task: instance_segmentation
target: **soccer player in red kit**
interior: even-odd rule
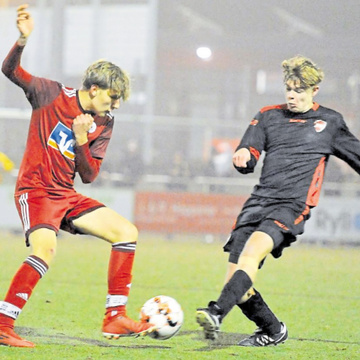
[[[239,215],[228,240],[224,247],[224,251],[229,252],[228,267],[225,284],[218,299],[210,302],[206,308],[198,308],[196,317],[198,324],[203,327],[205,338],[215,340],[222,321],[236,304],[245,316],[256,324],[258,328],[253,335],[240,341],[238,345],[259,347],[280,344],[288,339],[288,331],[285,324],[279,321],[267,305],[258,291],[253,287],[258,269],[262,266],[266,257],[270,254],[276,258],[280,257],[284,248],[289,247],[304,230],[304,223],[309,219],[311,209],[317,205],[326,166],[329,156],[333,155],[345,161],[360,174],[360,142],[349,130],[341,114],[312,101],[319,91],[319,85],[324,75],[323,71],[310,60],[302,56],[297,56],[282,62],[284,78],[286,104],[265,107],[258,112],[250,124],[233,156],[233,164],[238,171],[244,174],[253,172],[261,153],[265,153],[260,179]]]
[[[154,330],[154,325],[143,322],[136,322],[126,316],[126,306],[131,282],[134,257],[138,234],[136,227],[127,220],[98,201],[77,193],[73,188],[76,171],[84,183],[91,183],[97,176],[111,136],[114,120],[110,111],[119,108],[121,100],[126,101],[130,92],[129,76],[117,66],[107,61],[98,61],[89,66],[85,73],[81,90],[66,87],[57,82],[34,76],[23,69],[20,64],[21,56],[29,36],[33,29],[33,20],[25,4],[17,8],[17,26],[20,33],[19,38],[3,62],[2,71],[10,80],[23,89],[32,107],[32,112],[26,148],[18,176],[15,193],[16,206],[22,221],[26,237],[26,243],[32,250],[13,278],[4,300],[0,302],[0,345],[20,347],[35,347],[33,343],[23,339],[14,332],[14,323],[29,299],[34,288],[47,271],[56,250],[56,236],[60,228],[72,233],[93,235],[112,244],[108,272],[108,294],[106,300],[106,310],[102,330],[105,337],[110,338],[132,335],[145,335]]]

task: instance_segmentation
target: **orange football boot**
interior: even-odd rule
[[[0,345],[14,347],[23,347],[34,348],[35,346],[36,345],[31,342],[23,339],[15,333],[13,329],[11,327],[5,326],[0,326]]]
[[[136,337],[141,336],[145,336],[153,332],[156,328],[153,324],[146,322],[137,322],[122,314],[119,314],[112,317],[110,313],[104,316],[103,325],[102,329],[104,337],[111,339],[118,339],[119,337],[130,336],[134,336]]]

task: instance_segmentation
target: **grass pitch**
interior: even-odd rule
[[[276,347],[260,348],[242,348],[235,345],[239,340],[253,332],[255,325],[248,321],[237,308],[233,309],[222,325],[220,339],[215,342],[206,342],[194,318],[196,307],[207,305],[208,301],[217,298],[221,290],[226,268],[227,255],[222,252],[221,242],[205,243],[202,237],[175,237],[170,240],[161,236],[141,234],[137,249],[132,287],[128,307],[128,315],[136,319],[142,304],[151,297],[162,294],[172,296],[182,305],[185,315],[185,323],[177,336],[165,341],[160,341],[149,338],[125,338],[110,341],[102,338],[101,329],[106,293],[106,277],[110,246],[100,240],[91,237],[73,236],[62,233],[59,238],[57,256],[49,271],[39,283],[18,321],[16,330],[24,337],[36,343],[37,347],[33,349],[23,349],[0,347],[0,360],[38,359],[74,360],[127,359],[165,359],[263,359],[267,360],[292,359],[297,360],[308,359],[360,359],[360,317],[359,313],[360,297],[359,275],[360,271],[360,248],[323,248],[298,244],[284,251],[283,257],[277,261],[269,257],[258,276],[256,287],[280,319],[286,323],[289,330],[289,341]],[[23,236],[2,233],[0,243],[1,264],[0,281],[0,300],[4,297],[12,276],[22,262],[29,254],[23,243]]]

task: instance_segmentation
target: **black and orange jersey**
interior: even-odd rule
[[[266,107],[258,112],[247,129],[237,149],[248,148],[251,153],[251,159],[247,164],[247,168],[235,168],[242,173],[253,172],[261,153],[265,151],[265,155],[259,183],[253,189],[253,195],[281,200],[285,199],[302,202],[312,208],[317,205],[327,161],[330,155],[334,155],[348,163],[354,170],[360,173],[360,142],[349,130],[341,114],[314,102],[313,108],[304,113],[295,113],[288,110],[286,104]]]

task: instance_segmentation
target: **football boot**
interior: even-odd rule
[[[35,346],[36,345],[31,342],[23,339],[15,333],[13,329],[7,326],[0,326],[0,345],[14,347],[21,347],[34,348]]]
[[[237,344],[240,346],[257,347],[277,345],[286,341],[288,337],[288,331],[285,324],[281,322],[281,327],[279,332],[275,334],[269,334],[261,329],[257,329],[251,336],[242,340]]]
[[[146,322],[137,322],[124,315],[120,314],[113,316],[109,312],[105,317],[103,321],[102,331],[104,336],[109,339],[118,339],[119,337],[130,336],[134,336],[136,337],[141,336],[145,336],[156,330],[156,328],[153,324]]]

